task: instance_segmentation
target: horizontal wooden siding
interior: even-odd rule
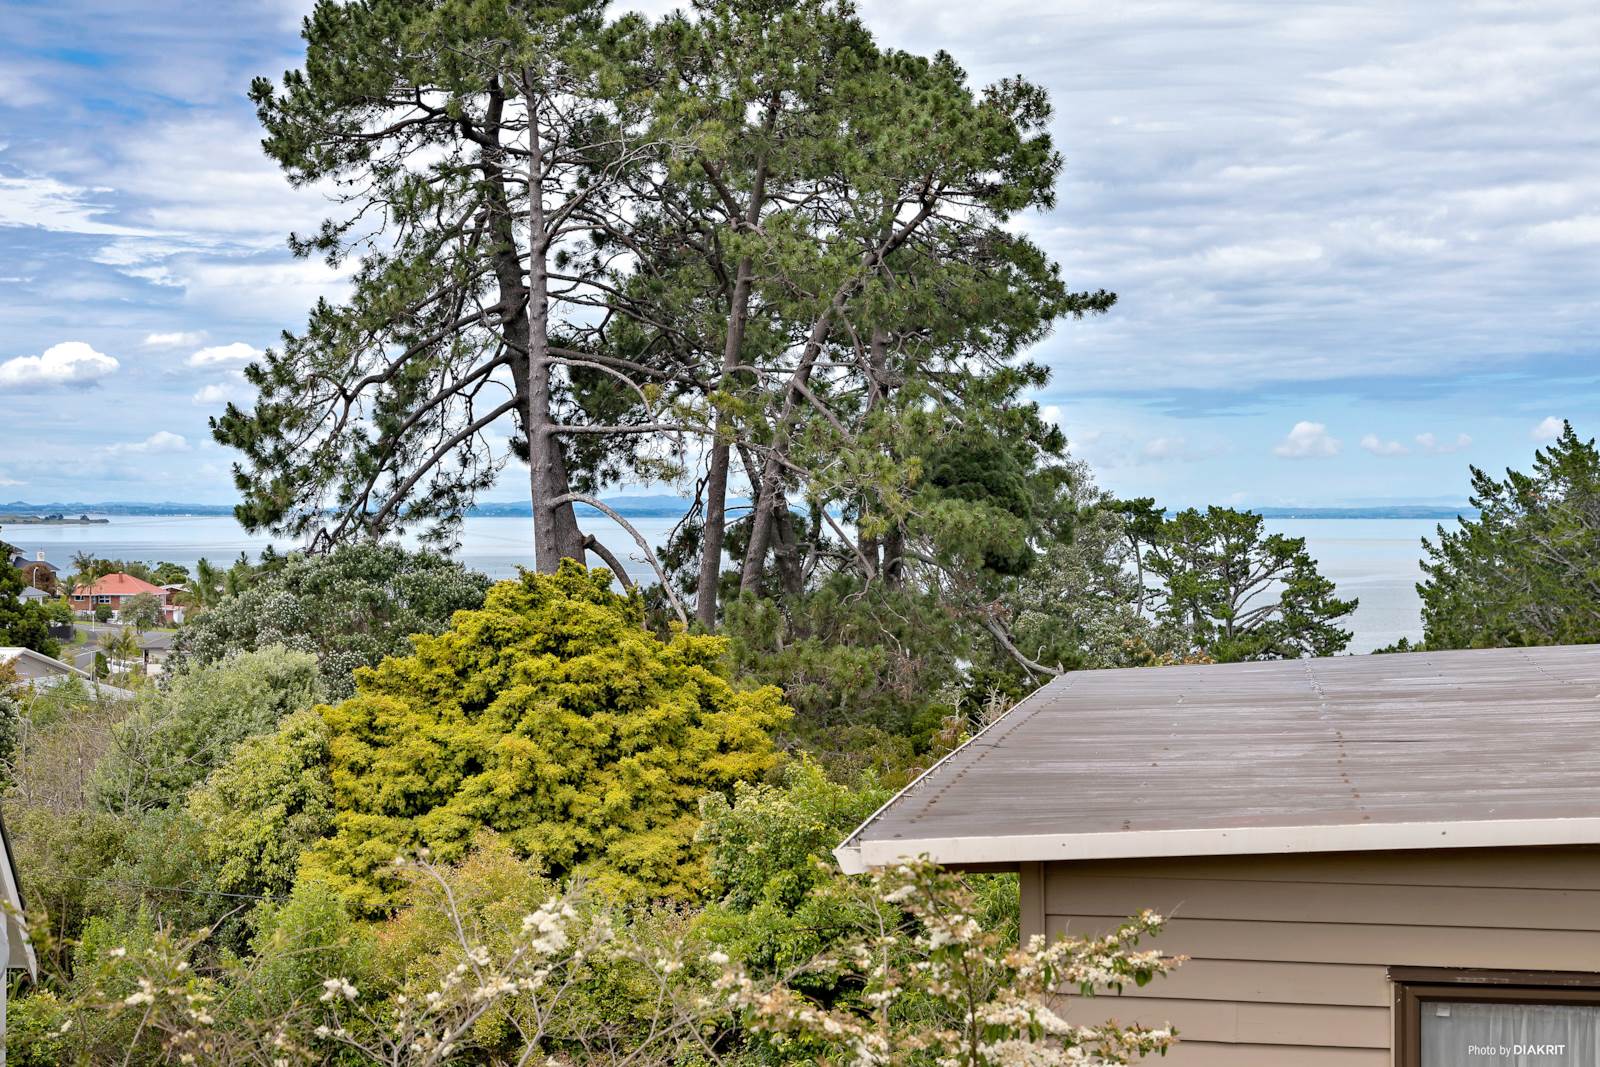
[[[1172,917],[1157,945],[1170,954],[1192,957],[1172,976],[1114,999],[1071,1000],[1069,1014],[1082,1023],[1102,1018],[1178,1027],[1183,1043],[1166,1061],[1180,1067],[1305,1064],[1309,1067],[1382,1067],[1392,1062],[1391,966],[1482,968],[1545,971],[1600,971],[1600,850],[1543,848],[1104,861],[1023,865],[1023,932],[1099,934],[1146,906]]]

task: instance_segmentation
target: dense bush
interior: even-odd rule
[[[181,631],[174,648],[173,668],[213,663],[233,653],[279,644],[316,655],[328,696],[337,700],[354,692],[352,672],[360,666],[376,666],[385,656],[408,653],[410,634],[439,632],[448,626],[455,611],[481,606],[489,579],[435,553],[408,551],[393,544],[363,544],[341,547],[326,555],[296,557],[257,576],[253,584],[207,608]]]
[[[641,601],[613,592],[610,573],[566,562],[557,575],[530,575],[494,586],[482,610],[461,612],[443,635],[416,637],[414,653],[357,673],[357,695],[325,711],[335,811],[333,834],[310,851],[306,861],[346,891],[363,912],[383,911],[398,902],[388,868],[396,856],[426,845],[443,859],[458,858],[482,828],[502,833],[519,854],[538,858],[554,876],[580,875],[616,895],[690,896],[704,884],[704,871],[692,848],[699,797],[764,773],[777,760],[768,733],[788,717],[775,687],[738,691],[728,682],[722,663],[724,640],[679,632],[664,641],[644,629]]]
[[[232,653],[177,674],[165,691],[146,694],[133,712],[114,730],[115,748],[100,765],[95,786],[101,804],[113,811],[137,811],[180,803],[185,794],[225,761],[245,738],[275,730],[281,720],[320,701],[324,694],[317,661],[311,654],[273,646],[256,651]]]
[[[331,830],[333,813],[333,790],[328,768],[328,729],[319,713],[308,710],[289,715],[274,733],[248,739],[189,798],[189,811],[207,830],[203,846],[207,861],[213,865],[217,888],[230,893],[278,895],[287,893],[293,885],[302,851]]]

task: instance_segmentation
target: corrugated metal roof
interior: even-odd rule
[[[1518,844],[1600,843],[1600,646],[1562,646],[1077,672],[1055,679],[918,779],[853,834],[836,853],[849,870],[923,853],[945,863],[1009,863],[1074,858]]]

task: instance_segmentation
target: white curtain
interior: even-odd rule
[[[1600,1006],[1502,1003],[1423,1002],[1419,1005],[1422,1067],[1600,1067]]]

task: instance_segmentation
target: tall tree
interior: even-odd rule
[[[827,188],[828,163],[844,153],[861,106],[856,89],[874,67],[877,50],[850,5],[836,0],[696,0],[692,12],[669,15],[653,32],[653,50],[664,76],[659,87],[657,121],[690,132],[691,150],[663,163],[668,179],[646,197],[664,240],[679,245],[686,254],[658,257],[656,279],[666,278],[685,320],[694,324],[679,336],[700,344],[698,380],[711,400],[701,505],[699,557],[694,586],[697,620],[708,630],[715,625],[727,522],[727,500],[735,448],[749,440],[743,424],[765,412],[740,403],[759,395],[775,358],[791,347],[798,324],[783,315],[771,289],[794,265],[825,254],[814,218],[804,206],[836,192]]]
[[[1334,584],[1319,573],[1316,562],[1306,550],[1305,539],[1265,533],[1263,518],[1258,514],[1213,506],[1202,512],[1191,508],[1165,519],[1144,547],[1142,571],[1160,582],[1153,604],[1156,620],[1173,633],[1181,653],[1202,653],[1222,662],[1332,655],[1344,649],[1352,634],[1336,624],[1355,610],[1359,602],[1337,598]]]
[[[306,23],[306,69],[253,87],[271,153],[297,182],[326,181],[345,191],[350,213],[294,246],[304,254],[362,255],[351,300],[315,309],[308,328],[247,373],[262,393],[252,413],[229,408],[214,431],[245,454],[236,472],[245,524],[305,535],[316,547],[419,523],[443,538],[508,458],[490,437],[509,415],[521,429],[510,449],[529,461],[538,568],[593,551],[619,571],[616,559],[578,529],[574,503],[608,510],[595,492],[626,474],[641,481],[683,478],[691,455],[705,462],[675,550],[701,625],[714,626],[724,551],[737,551],[741,592],[762,589],[773,561],[784,591],[798,594],[819,555],[848,544],[863,575],[899,576],[929,406],[941,409],[938,437],[976,421],[1001,427],[1022,386],[1043,382],[1043,371],[1014,360],[1059,317],[1106,310],[1109,293],[1068,293],[1049,257],[1010,230],[1019,212],[1051,205],[1061,161],[1045,131],[1050,105],[1043,91],[1016,78],[975,93],[954,61],[878,49],[846,0],[698,0],[691,15],[604,24],[597,2],[524,8],[503,0],[368,0],[339,7],[325,0]],[[727,505],[736,459],[753,504],[735,534]],[[677,583],[634,532],[680,618]],[[840,508],[860,534],[845,536]]]
[[[928,338],[893,312],[906,306],[901,267],[945,262],[943,253],[986,246],[1018,211],[1051,205],[1061,161],[1044,127],[1049,115],[1048,99],[1041,89],[1015,78],[976,94],[967,87],[965,73],[945,54],[929,59],[890,51],[883,54],[870,82],[872,107],[856,119],[856,149],[835,162],[837,197],[819,199],[811,208],[823,215],[826,255],[788,274],[785,295],[808,324],[803,343],[775,389],[759,474],[752,474],[756,497],[741,575],[741,591],[755,590],[787,504],[786,488],[792,480],[791,454],[802,441],[808,422],[820,422],[837,431],[845,428],[818,395],[835,369],[854,368],[866,379],[897,331],[915,352]],[[942,293],[950,308],[967,311],[970,289]],[[975,329],[982,317],[974,315],[967,323]]]
[[[1436,543],[1424,540],[1426,579],[1417,586],[1423,602],[1424,644],[1432,649],[1600,642],[1600,454],[1593,439],[1583,440],[1566,421],[1557,440],[1536,452],[1531,472],[1508,471],[1502,480],[1472,466],[1470,505],[1478,510],[1478,518],[1462,518],[1455,530],[1438,527]]]
[[[573,472],[563,436],[595,429],[565,422],[578,405],[570,369],[612,372],[608,357],[584,347],[597,331],[607,273],[587,239],[593,219],[623,209],[613,202],[621,174],[642,161],[632,81],[618,74],[634,19],[607,27],[601,3],[572,0],[530,7],[503,0],[321,0],[305,22],[306,63],[277,86],[258,78],[251,91],[267,135],[263,145],[296,184],[327,183],[341,192],[347,213],[292,245],[301,255],[360,256],[350,299],[341,304],[318,303],[306,329],[246,372],[260,394],[251,413],[231,407],[214,424],[215,435],[245,454],[236,471],[244,525],[307,536],[315,547],[416,525],[445,540],[477,493],[495,480],[507,456],[491,439],[510,416],[519,430],[510,448],[528,461],[538,566],[545,570],[586,550],[572,505],[606,458],[590,449],[590,470]]]
[[[40,603],[22,600],[20,595],[24,588],[21,572],[10,566],[8,559],[0,559],[0,645],[25,647],[53,657],[59,652],[59,643],[50,635],[48,613]]]

